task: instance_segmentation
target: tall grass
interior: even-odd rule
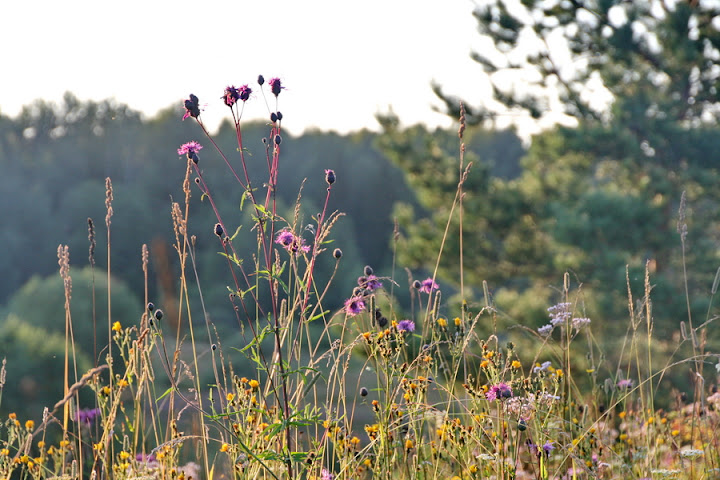
[[[87,372],[78,372],[74,359],[71,266],[67,246],[58,248],[60,272],[65,285],[66,339],[64,397],[46,408],[39,419],[19,419],[14,413],[0,423],[0,478],[163,478],[384,479],[719,478],[719,394],[710,391],[702,365],[718,359],[704,350],[703,334],[713,319],[709,313],[703,325],[683,324],[682,342],[692,344],[688,358],[670,357],[659,368],[653,329],[650,270],[646,270],[644,297],[637,304],[628,283],[628,333],[618,352],[604,352],[583,312],[583,291],[564,275],[556,304],[548,307],[549,324],[537,330],[521,327],[501,331],[488,285],[467,286],[460,268],[460,304],[445,301],[437,278],[383,276],[367,265],[339,310],[329,308],[342,302],[326,297],[342,259],[341,245],[332,244],[332,233],[342,214],[331,209],[333,191],[346,181],[325,170],[327,196],[322,210],[308,221],[302,214],[302,190],[293,211],[284,218],[275,198],[281,184],[282,116],[278,109],[283,87],[279,79],[260,79],[255,95],[248,86],[227,88],[223,97],[236,128],[237,155],[225,155],[203,124],[199,100],[193,94],[185,102],[186,117],[196,122],[212,152],[193,141],[177,150],[185,157],[184,201],[170,205],[180,274],[178,305],[156,305],[148,296],[148,247],[138,252],[145,281],[145,310],[135,318],[115,318],[108,299],[109,340],[104,359]],[[240,346],[219,335],[206,310],[195,244],[215,237],[228,268],[229,310],[236,317]],[[266,176],[261,182],[250,178],[242,132],[242,110],[252,95],[264,99],[271,120],[265,141]],[[211,181],[202,173],[208,158],[221,159],[243,193],[242,209],[251,211],[252,225],[235,225],[221,215]],[[460,116],[458,181],[450,215],[463,216],[464,182],[473,166],[464,162],[464,118]],[[689,369],[695,382],[691,396],[659,390],[660,381],[671,369]],[[216,223],[213,231],[195,231],[189,213],[194,201],[207,202]],[[256,249],[251,258],[241,258],[235,244],[241,226],[255,233]],[[106,179],[107,274],[110,291],[112,183]],[[322,257],[334,258],[335,270],[328,278],[318,278],[316,265]],[[409,288],[411,305],[397,305],[394,288]],[[484,301],[476,305],[463,296],[471,290],[483,291]],[[81,405],[80,392],[92,390],[95,405]],[[95,236],[90,220],[90,262],[94,264]],[[5,380],[5,362],[0,371],[0,401]],[[449,217],[442,244],[452,223]]]

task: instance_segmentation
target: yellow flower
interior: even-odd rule
[[[37,447],[41,449],[45,447],[45,442],[41,440],[42,441],[38,441],[37,446]]]
[[[445,328],[447,325],[447,320],[444,318],[438,318],[437,321],[438,326],[442,327],[440,328]]]
[[[232,402],[234,400],[235,396],[233,393],[228,393],[226,397],[228,402]]]
[[[34,424],[35,425],[33,420],[29,420],[25,422],[25,427],[27,430],[31,430],[34,428]]]
[[[674,429],[673,431],[672,429],[671,435],[674,437],[678,435],[679,435],[680,431],[678,429]]]
[[[249,381],[249,386],[254,389],[257,389],[259,386],[260,385],[258,381],[254,379],[253,379]]]
[[[120,332],[122,330],[122,326],[120,322],[119,321],[115,321],[112,326],[112,330],[116,332]]]
[[[624,419],[626,415],[626,413],[627,412],[623,411],[619,413],[618,416],[620,419]]]
[[[226,443],[223,443],[221,446],[220,451],[223,452],[228,452],[230,448],[230,445]]]
[[[408,450],[412,450],[410,449],[414,448],[414,443],[412,440],[408,439],[405,443],[405,448]]]
[[[558,377],[562,377],[564,374],[564,373],[561,369],[557,369],[556,368],[555,373]]]
[[[100,443],[97,443],[93,444],[93,449],[96,451],[101,452],[103,449],[103,444],[99,442]]]
[[[521,366],[521,362],[517,360],[514,360],[511,365],[514,368],[520,368]]]
[[[459,317],[455,317],[454,322],[455,326],[457,327],[461,326],[462,322],[462,321]]]
[[[120,459],[124,461],[125,460],[129,459],[131,456],[131,454],[125,451],[121,451],[119,455]]]
[[[10,453],[9,449],[5,448],[1,449],[0,450],[0,456],[8,456]]]
[[[16,418],[16,413],[13,412],[8,415],[8,418],[11,420],[15,420]]]

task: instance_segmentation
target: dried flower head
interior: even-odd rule
[[[276,77],[270,79],[268,83],[271,89],[271,91],[276,97],[280,94],[282,89],[284,89],[284,87],[283,87],[280,79]]]

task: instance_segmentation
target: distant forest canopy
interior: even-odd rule
[[[217,153],[193,121],[181,121],[182,112],[174,105],[150,118],[116,101],[81,101],[69,92],[60,105],[39,100],[25,107],[15,119],[0,114],[0,202],[3,206],[0,236],[2,240],[0,305],[5,305],[14,294],[35,275],[57,275],[57,245],[69,244],[72,268],[81,269],[89,264],[88,217],[94,220],[98,246],[94,255],[99,269],[106,268],[105,177],[111,177],[114,190],[113,214],[111,226],[112,273],[142,300],[144,288],[140,257],[142,244],[150,246],[150,298],[157,301],[173,294],[177,257],[170,243],[174,241],[170,210],[171,200],[181,201],[185,161],[175,153],[179,145],[194,139],[206,146],[199,157],[204,174],[226,221],[234,228],[242,224],[249,258],[256,249],[246,212],[240,212],[241,191]],[[321,208],[326,192],[324,169],[335,169],[338,180],[333,189],[329,209],[347,213],[334,228],[332,248],[340,247],[345,255],[327,308],[339,308],[367,263],[381,276],[390,276],[392,260],[393,207],[400,202],[424,210],[402,172],[379,147],[380,133],[362,131],[347,135],[313,130],[297,137],[284,130],[278,194],[283,216],[291,222],[294,205],[302,185],[303,223],[312,223],[311,217]],[[226,286],[230,281],[226,263],[217,253],[221,249],[212,231],[216,218],[195,189],[190,216],[190,233],[197,235],[197,254],[201,283],[212,314],[217,318],[230,317]],[[467,135],[468,150],[486,165],[489,172],[507,179],[518,177],[524,149],[518,137],[511,131],[493,132],[477,128]],[[261,122],[243,125],[243,139],[249,154],[250,176],[260,189],[267,173],[263,140],[270,128]],[[430,130],[416,125],[412,134],[434,138],[448,155],[457,155],[459,144],[456,131]],[[237,161],[235,131],[229,120],[218,129],[216,141],[231,160]],[[334,261],[319,265],[319,276],[330,276]],[[284,120],[292,132],[292,117]]]

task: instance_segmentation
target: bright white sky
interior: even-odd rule
[[[208,125],[215,126],[228,111],[219,98],[227,84],[256,86],[257,74],[280,77],[286,87],[279,99],[285,127],[296,134],[309,127],[342,132],[378,127],[373,115],[393,109],[404,124],[449,125],[450,119],[432,110],[433,105],[440,106],[429,85],[435,79],[446,91],[476,102],[489,92],[481,69],[468,55],[481,44],[472,12],[475,3],[470,0],[364,0],[360,3],[340,0],[297,0],[249,1],[127,0],[112,3],[98,0],[40,1],[0,0],[2,72],[0,83],[0,113],[13,116],[37,97],[58,102],[67,90],[84,100],[113,98],[149,115],[173,104],[178,105],[178,116],[182,115],[181,101],[194,92],[207,107],[202,115]],[[267,111],[260,95],[246,105],[245,118],[267,118]]]

